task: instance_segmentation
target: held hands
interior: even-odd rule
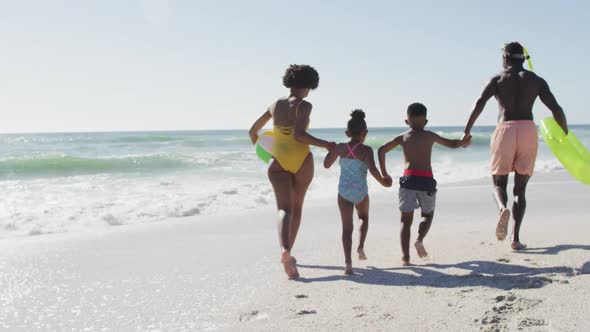
[[[461,146],[464,148],[468,147],[471,143],[471,141],[472,135],[469,133],[465,133],[462,138],[461,141]]]
[[[392,177],[388,175],[384,175],[382,178],[382,182],[381,184],[385,187],[391,187],[393,183]]]
[[[328,151],[329,152],[333,152],[334,148],[335,150],[336,144],[335,142],[326,142],[326,146],[325,147]]]

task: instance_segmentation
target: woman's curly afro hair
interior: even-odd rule
[[[319,75],[317,71],[312,67],[308,65],[290,65],[285,72],[283,79],[283,85],[288,88],[303,88],[316,89],[319,84]]]

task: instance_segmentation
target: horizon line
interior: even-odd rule
[[[4,132],[0,132],[0,135],[36,134],[71,134],[94,133],[100,133],[104,134],[113,133],[140,133],[153,132],[157,133],[168,132],[209,132],[218,131],[216,132],[225,131],[249,131],[245,128],[227,128],[225,129],[159,129],[137,130],[101,130],[79,131],[42,131],[36,132],[26,131]],[[405,128],[408,126],[389,126],[385,127],[371,127],[375,129],[392,129]],[[310,130],[340,129],[344,129],[344,127],[340,126],[338,127],[319,127],[313,128]],[[445,125],[443,126],[428,126],[437,128],[464,127],[464,125]],[[590,126],[590,123],[583,124],[575,123],[571,123],[567,126]],[[472,128],[485,127],[495,127],[497,124],[492,124],[488,125],[476,125]]]

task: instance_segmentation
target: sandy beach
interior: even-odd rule
[[[279,252],[272,204],[247,213],[209,217],[195,216],[162,222],[114,227],[91,231],[5,239],[0,242],[0,329],[12,331],[45,330],[124,331],[231,330],[348,330],[495,331],[514,330],[537,331],[582,331],[590,329],[588,298],[590,294],[590,190],[564,172],[535,175],[528,190],[528,208],[521,237],[530,247],[522,252],[512,252],[507,241],[499,242],[494,238],[497,216],[488,179],[440,185],[434,225],[425,243],[433,258],[423,262],[414,254],[412,267],[400,267],[399,226],[395,185],[389,192],[372,196],[370,228],[366,246],[367,262],[353,261],[355,276],[343,276],[343,256],[340,239],[340,221],[335,199],[307,202],[301,229],[293,253],[297,258],[302,279],[294,281],[287,280],[279,263]]]

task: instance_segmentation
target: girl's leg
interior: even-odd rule
[[[356,205],[358,217],[360,221],[359,244],[357,250],[359,256],[359,260],[366,260],[367,258],[364,251],[364,246],[367,235],[369,224],[369,207],[370,203],[368,194],[363,200]]]
[[[290,228],[290,243],[292,249],[300,226],[302,215],[302,210],[306,193],[312,181],[314,174],[313,154],[309,153],[300,169],[294,176],[294,198],[293,215]]]
[[[354,205],[350,202],[338,195],[338,204],[340,211],[342,222],[342,240],[345,258],[346,267],[345,268],[345,274],[352,274],[352,264],[351,251],[352,243],[353,221],[353,215]]]
[[[279,163],[273,160],[268,170],[268,176],[273,188],[275,195],[278,212],[278,224],[279,242],[282,250],[281,261],[283,263],[285,271],[290,278],[294,278],[298,277],[298,272],[295,265],[292,261],[290,253],[291,249],[290,236],[290,226],[293,214],[294,197],[293,192],[293,175],[282,168]]]

